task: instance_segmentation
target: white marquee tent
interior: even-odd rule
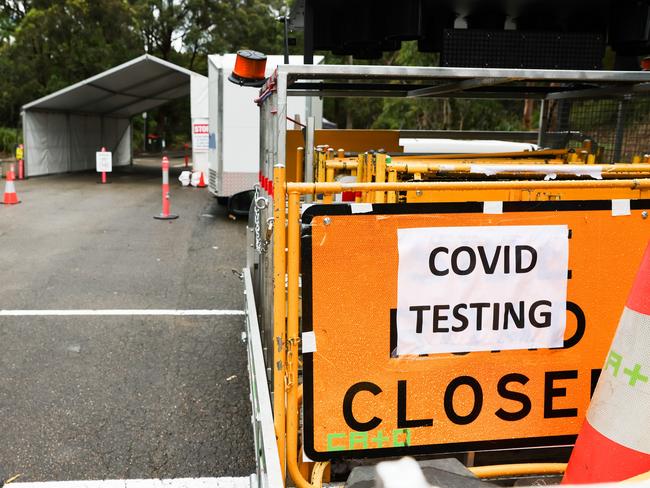
[[[26,176],[32,176],[91,169],[95,169],[95,153],[103,146],[113,153],[113,166],[128,165],[132,159],[132,141],[131,118],[180,97],[191,96],[192,125],[208,120],[208,85],[206,77],[150,55],[146,54],[23,106],[23,128]],[[193,153],[194,166],[202,166],[203,158],[207,166],[207,153]]]

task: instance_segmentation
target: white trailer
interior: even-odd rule
[[[228,81],[228,76],[233,70],[236,58],[235,54],[209,55],[208,61],[209,111],[208,170],[209,188],[210,192],[224,202],[233,195],[243,191],[251,190],[259,180],[259,130],[260,122],[259,107],[253,102],[259,95],[259,88],[238,86]],[[306,120],[307,112],[319,123],[322,118],[322,100],[316,99],[307,110],[305,97],[291,97],[288,102],[287,115],[292,118],[298,117],[303,124]],[[283,56],[269,55],[267,59],[265,76],[270,76],[277,66],[283,63]],[[290,64],[302,64],[302,56],[290,56]],[[323,57],[316,57],[317,64]]]

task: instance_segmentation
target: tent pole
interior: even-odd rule
[[[133,120],[134,116],[129,119],[130,137],[130,165],[132,168],[133,164]]]
[[[73,142],[72,137],[72,130],[70,118],[71,117],[69,112],[66,112],[66,121],[68,136],[68,172],[72,172],[72,146]]]

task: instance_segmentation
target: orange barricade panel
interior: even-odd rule
[[[304,428],[305,452],[313,461],[337,458],[437,453],[572,444],[581,426],[629,290],[650,234],[650,221],[641,214],[650,207],[650,200],[632,200],[630,215],[613,215],[611,199],[599,201],[503,202],[503,213],[485,214],[483,202],[356,206],[344,205],[313,205],[303,213],[302,261],[303,279],[303,333],[313,332],[314,351],[304,354]],[[475,334],[494,334],[504,347],[477,346],[470,338],[465,351],[457,345],[452,352],[404,355],[399,353],[406,331],[397,317],[401,267],[408,263],[398,238],[402,229],[419,229],[425,241],[412,240],[415,249],[431,249],[419,255],[422,281],[411,284],[415,294],[422,294],[422,308],[410,309],[413,328],[421,321],[422,336],[443,336],[440,348],[453,339],[454,330],[473,329]],[[556,306],[560,296],[555,287],[566,287],[560,318],[554,310],[553,320],[562,326],[559,347],[524,347],[556,342],[535,342],[544,335],[544,312],[551,316],[551,308],[533,307],[530,302],[497,309],[488,297],[504,286],[526,289],[535,279],[539,282],[529,296],[549,294]],[[460,295],[470,302],[481,303],[482,325],[464,309],[454,309]],[[450,242],[441,230],[464,227],[465,243]],[[518,345],[509,342],[514,335],[531,327],[532,322],[539,329]],[[495,245],[477,249],[486,228],[493,242],[503,239],[499,255]],[[490,269],[505,274],[503,280],[484,287]],[[426,285],[435,269],[441,280],[433,292]],[[537,277],[525,274],[534,261],[544,264]],[[535,252],[526,249],[526,236],[536,236],[528,247],[542,246]],[[543,282],[553,274],[552,289],[544,290]],[[569,255],[562,264],[563,245]]]

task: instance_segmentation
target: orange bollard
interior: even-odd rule
[[[154,219],[163,220],[170,220],[177,219],[178,215],[170,214],[170,202],[169,179],[169,161],[166,155],[162,160],[162,210],[161,214],[154,216]]]

